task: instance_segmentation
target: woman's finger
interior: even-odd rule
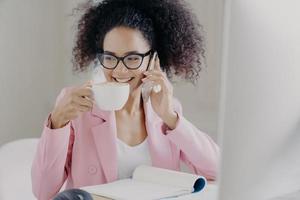
[[[166,80],[161,76],[149,75],[151,76],[148,76],[142,79],[143,82],[146,82],[151,81],[157,83],[162,83]]]
[[[88,87],[92,87],[92,85],[93,81],[91,80],[89,80],[83,84],[82,87],[83,88]]]
[[[169,81],[169,80],[163,73],[155,71],[157,72],[153,73],[155,72],[151,73],[144,78],[143,77],[142,82],[146,82],[151,81],[156,83],[157,84],[161,85],[161,87],[163,87],[167,89],[169,88],[171,92],[172,90],[172,85]]]
[[[79,106],[78,105],[76,109],[80,112],[87,112],[91,110],[93,108],[89,107],[80,105]]]
[[[156,71],[158,70],[154,71],[155,70],[151,71],[144,72],[144,73],[146,76],[151,75],[164,76],[162,77],[167,78],[166,73],[162,71]]]
[[[80,96],[86,96],[93,99],[93,92],[91,88],[87,87],[83,88],[79,88],[76,92],[77,95]]]
[[[146,83],[147,82],[153,82],[155,87],[154,88],[156,93],[160,92],[163,89],[167,89],[167,86],[165,81],[164,78],[157,76],[152,76],[148,77],[141,80]]]
[[[79,106],[85,106],[87,107],[92,108],[93,104],[93,103],[94,102],[89,99],[81,97],[74,97],[74,99],[73,99],[75,103]]]
[[[94,104],[95,102],[94,98],[91,98],[87,96],[84,96],[82,97],[88,100]]]
[[[141,80],[143,81],[150,80],[161,79],[168,85],[169,85],[169,81],[168,78],[161,72],[157,71],[153,72],[155,71],[151,72],[150,72],[146,74],[145,73],[146,77]]]

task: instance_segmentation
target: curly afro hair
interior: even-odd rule
[[[201,31],[202,27],[199,23],[195,14],[192,13],[190,7],[182,0],[153,0],[149,1],[135,0],[103,0],[97,3],[90,1],[78,7],[77,10],[83,12],[78,24],[77,30],[76,43],[73,49],[73,72],[79,72],[86,71],[91,62],[95,61],[97,53],[102,51],[104,37],[109,31],[115,27],[122,26],[139,30],[152,48],[158,52],[159,57],[162,70],[166,72],[168,77],[172,79],[173,75],[176,75],[194,83],[198,78],[201,70],[205,62],[205,51],[204,38]]]

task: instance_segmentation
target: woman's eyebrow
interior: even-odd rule
[[[126,51],[123,55],[133,54],[136,53],[140,53],[137,51],[129,51],[127,53]],[[115,55],[116,57],[116,53],[114,52],[108,51],[104,51],[104,53],[109,53],[107,54]]]

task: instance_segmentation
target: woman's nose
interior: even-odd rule
[[[122,61],[120,61],[114,70],[116,72],[123,73],[127,73],[128,71],[127,67],[126,67]]]

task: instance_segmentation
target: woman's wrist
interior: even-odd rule
[[[172,112],[171,112],[167,114],[166,115],[163,120],[164,122],[168,127],[168,128],[172,130],[175,129],[178,121],[178,114],[174,111]]]
[[[67,122],[60,117],[61,115],[58,113],[54,111],[53,111],[50,116],[50,128],[55,129],[62,128],[65,124],[69,123]]]

